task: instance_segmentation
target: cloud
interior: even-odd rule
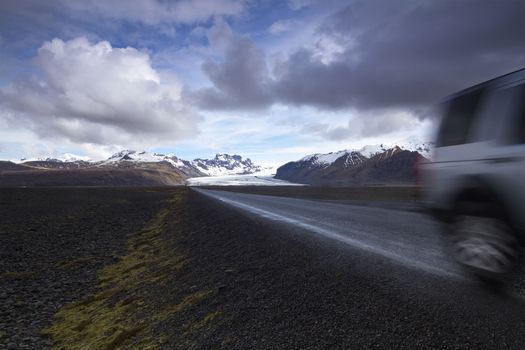
[[[412,112],[399,110],[386,109],[382,110],[364,111],[354,110],[346,117],[339,115],[337,119],[348,120],[345,124],[338,123],[330,120],[319,122],[311,122],[304,125],[301,129],[302,134],[313,135],[329,141],[338,141],[351,140],[357,138],[361,138],[376,137],[380,136],[385,137],[391,134],[402,133],[406,131],[413,131],[418,130],[425,121],[417,118]]]
[[[294,26],[298,25],[298,22],[293,20],[287,19],[283,20],[274,21],[268,29],[269,33],[276,35],[292,30]]]
[[[36,61],[41,77],[16,81],[0,89],[0,109],[4,111],[1,115],[14,127],[30,129],[42,137],[51,138],[64,138],[76,143],[113,144],[131,144],[147,140],[154,144],[163,141],[173,142],[196,134],[199,117],[184,107],[180,101],[180,87],[175,83],[165,83],[151,66],[148,54],[130,47],[124,48],[113,48],[109,42],[103,41],[94,44],[83,37],[68,41],[57,39],[46,42],[39,48]]]
[[[264,108],[276,103],[298,106],[312,106],[326,110],[341,110],[350,108],[371,109],[399,108],[424,109],[444,96],[471,85],[522,67],[525,54],[525,47],[522,43],[525,26],[522,17],[524,9],[522,1],[516,0],[503,1],[447,0],[425,2],[401,0],[382,1],[378,0],[356,0],[327,18],[318,28],[311,42],[287,54],[268,69],[264,55],[250,39],[231,34],[227,41],[229,49],[220,62],[207,62],[202,68],[214,86],[197,92],[193,101],[204,108]]]
[[[296,11],[309,6],[313,4],[316,0],[288,0],[288,4],[289,8],[295,11]]]
[[[156,25],[162,23],[184,23],[188,24],[206,21],[215,16],[230,16],[237,15],[243,11],[245,4],[245,0],[191,0],[169,1],[147,0],[105,1],[107,0],[87,0],[77,2],[65,1],[64,5],[77,12],[84,12],[91,13],[109,18],[122,19],[139,22],[150,25]]]
[[[151,0],[131,0],[121,1],[91,0],[77,1],[61,0],[49,2],[44,2],[32,0],[19,0],[17,1],[5,1],[0,4],[0,9],[3,13],[29,16],[35,18],[43,15],[48,17],[57,14],[72,14],[85,18],[93,15],[104,18],[123,20],[142,23],[148,25],[157,25],[165,23],[174,23],[191,24],[206,21],[216,16],[237,16],[245,10],[246,0],[185,0],[173,1]]]
[[[247,0],[179,0],[175,1],[155,0],[128,0],[124,1],[90,0],[75,1],[65,0],[42,1],[36,0],[0,0],[0,31],[2,36],[0,52],[27,58],[29,49],[37,48],[43,42],[55,37],[67,40],[82,36],[92,41],[108,40],[121,46],[129,45],[139,48],[146,48],[155,51],[180,45],[182,37],[186,34],[188,28],[202,23],[207,24],[211,19],[218,17],[231,19],[240,17],[247,9]]]
[[[188,89],[184,91],[184,98],[189,102],[206,109],[249,109],[265,107],[271,104],[273,98],[271,90],[269,73],[264,53],[248,38],[236,35],[225,22],[218,22],[208,31],[208,39],[212,47],[218,52],[222,52],[223,56],[222,61],[205,60],[201,68],[213,85],[212,87],[195,90]]]
[[[316,58],[316,49],[303,49],[290,56],[286,64],[286,71],[280,80],[278,93],[286,102],[294,104],[313,104],[328,108],[342,108],[350,106],[368,108],[425,106],[456,90],[521,67],[525,49],[521,43],[525,27],[521,18],[523,4],[517,1],[487,1],[482,4],[472,1],[409,2],[400,0],[386,2],[374,1],[357,1],[330,17],[318,30],[319,35],[332,39],[340,47],[337,57],[328,63]],[[307,84],[313,80],[317,84]]]

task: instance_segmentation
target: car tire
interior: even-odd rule
[[[521,260],[521,247],[513,230],[495,206],[485,203],[460,203],[454,211],[453,219],[450,224],[450,232],[451,249],[455,259],[471,273],[486,282],[503,281]]]

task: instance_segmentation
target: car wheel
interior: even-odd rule
[[[504,220],[498,217],[492,217],[478,213],[473,213],[466,210],[461,210],[455,217],[451,225],[451,236],[453,253],[457,261],[480,278],[491,280],[499,280],[513,270],[520,260],[520,245],[514,233]]]

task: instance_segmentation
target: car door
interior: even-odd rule
[[[483,141],[472,140],[473,129],[479,124],[479,110],[487,90],[485,86],[480,86],[463,93],[451,99],[444,108],[444,115],[438,135],[433,157],[433,161],[429,164],[427,173],[430,178],[430,185],[427,191],[431,201],[437,206],[446,209],[450,204],[449,202],[455,192],[465,184],[461,183],[469,174],[473,174],[479,171],[479,162],[484,156],[484,150],[486,146]]]
[[[486,146],[483,152],[484,156],[481,174],[485,173],[500,192],[508,207],[520,228],[525,228],[525,82],[521,81],[498,89],[492,94],[487,103],[485,122],[481,127],[480,136]]]

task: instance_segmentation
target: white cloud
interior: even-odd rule
[[[293,20],[286,19],[284,20],[279,20],[273,23],[272,24],[268,29],[268,31],[272,34],[277,35],[291,30],[296,26],[298,25],[298,22]]]
[[[355,144],[355,149],[365,144],[384,143],[388,144],[403,143],[407,138],[412,137],[425,142],[429,141],[433,138],[431,134],[435,127],[435,120],[431,118],[418,118],[414,112],[400,109],[391,109],[362,111],[354,109],[344,112],[322,113],[323,118],[319,121],[308,114],[303,120],[303,125],[300,132],[304,135],[310,135],[326,142],[343,145],[348,143]]]
[[[320,61],[325,65],[329,65],[340,60],[343,54],[347,54],[348,65],[358,61],[358,54],[348,55],[355,43],[350,37],[334,36],[326,35],[322,33],[317,33],[314,44],[308,47],[312,53],[312,58]]]
[[[152,145],[175,141],[196,134],[198,118],[180,103],[180,85],[174,82],[164,83],[161,76],[152,68],[148,54],[130,47],[124,48],[113,48],[109,42],[103,41],[93,44],[83,37],[68,41],[57,39],[44,43],[38,51],[36,61],[41,73],[41,77],[17,82],[0,89],[0,109],[11,112],[1,114],[7,119],[12,127],[31,129],[41,137],[56,138],[65,138],[73,142],[112,145],[127,145],[148,142]]]

